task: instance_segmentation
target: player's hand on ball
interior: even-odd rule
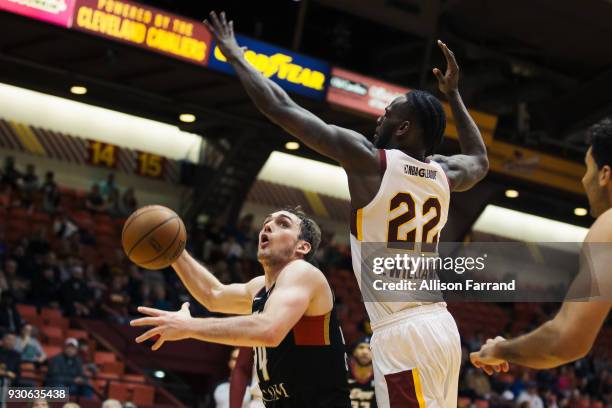
[[[493,352],[495,345],[505,340],[506,339],[498,335],[495,339],[488,339],[478,352],[474,352],[470,354],[470,360],[475,367],[483,369],[487,374],[491,375],[495,372],[508,372],[509,368],[508,362],[504,360],[494,356]]]
[[[245,47],[240,47],[237,42],[234,34],[233,21],[227,22],[225,12],[221,12],[219,16],[212,10],[210,13],[210,20],[206,19],[204,23],[211,32],[215,38],[218,46],[221,51],[228,60],[240,58],[244,52]]]
[[[438,45],[441,49],[445,57],[447,64],[446,72],[444,75],[439,68],[434,68],[433,72],[437,79],[439,88],[442,93],[447,94],[458,90],[459,68],[453,52],[440,40],[437,41]]]
[[[171,312],[142,306],[138,307],[138,312],[149,316],[130,321],[130,325],[135,327],[144,326],[155,326],[135,339],[136,343],[141,343],[156,336],[159,336],[151,349],[154,351],[159,349],[165,341],[172,341],[181,340],[189,338],[189,329],[192,318],[189,311],[189,303],[185,302],[179,311],[175,312]]]

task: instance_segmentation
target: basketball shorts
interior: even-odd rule
[[[461,357],[460,338],[456,323],[446,307],[445,303],[435,303],[401,311],[374,325],[371,343],[375,381],[375,390],[378,408],[456,408]]]

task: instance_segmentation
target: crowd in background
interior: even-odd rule
[[[43,182],[39,182],[34,165],[27,165],[25,172],[17,171],[13,158],[6,158],[0,177],[0,207],[20,207],[35,211],[43,211],[53,215],[52,232],[41,227],[14,242],[7,242],[4,229],[0,226],[0,329],[4,333],[0,350],[0,376],[18,368],[17,362],[28,361],[38,364],[49,364],[37,338],[36,328],[23,321],[15,306],[18,302],[61,309],[65,316],[110,319],[122,323],[137,315],[136,307],[142,305],[168,310],[176,309],[190,297],[173,270],[144,271],[129,261],[119,247],[112,253],[105,254],[103,262],[96,264],[82,258],[83,247],[94,246],[93,232],[80,227],[70,214],[62,210],[62,189],[55,183],[53,172],[47,172]],[[534,371],[515,368],[511,373],[490,377],[471,366],[467,360],[469,352],[478,349],[485,339],[477,336],[463,339],[464,362],[460,382],[460,401],[487,401],[490,407],[606,407],[612,405],[612,380],[608,359],[589,357],[555,370]],[[231,228],[213,220],[191,226],[188,247],[191,253],[207,265],[223,283],[244,282],[261,272],[256,256],[259,227],[254,225],[254,217],[248,213]],[[82,204],[84,210],[123,218],[138,207],[133,189],[128,188],[122,193],[112,174],[105,180],[94,183]],[[324,232],[316,259],[324,271],[331,269],[351,269],[350,248],[333,243],[333,234]],[[79,365],[63,361],[56,364],[63,368],[70,367],[72,376],[76,378],[96,367],[88,366],[86,354],[75,339],[68,339],[60,359],[79,358]],[[197,316],[209,315],[204,308],[192,301],[192,313]],[[369,335],[367,322],[359,326],[364,333]],[[57,371],[49,369],[50,375]]]

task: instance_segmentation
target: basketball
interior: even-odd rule
[[[182,220],[175,212],[168,208],[156,204],[138,209],[125,222],[122,233],[122,245],[126,254],[131,261],[143,268],[154,270],[169,267],[181,254],[186,244],[186,230]]]

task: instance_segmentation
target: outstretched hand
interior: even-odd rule
[[[135,327],[146,326],[155,326],[135,339],[136,343],[141,343],[156,336],[159,336],[151,349],[154,351],[159,349],[165,341],[172,341],[181,340],[189,338],[189,329],[192,318],[189,311],[189,303],[185,302],[179,311],[171,312],[141,306],[137,308],[139,312],[148,316],[131,321],[130,325]]]
[[[483,369],[488,375],[492,375],[495,372],[508,372],[509,368],[509,365],[507,361],[493,356],[493,350],[496,344],[505,341],[504,337],[498,336],[494,339],[488,339],[478,352],[474,352],[470,354],[470,360],[475,367]]]
[[[439,39],[437,42],[445,57],[447,65],[445,74],[443,74],[439,68],[434,68],[433,72],[437,79],[439,88],[442,93],[447,94],[458,90],[459,68],[453,52]]]
[[[204,23],[209,30],[213,35],[217,41],[217,45],[225,57],[229,60],[240,58],[244,52],[244,47],[240,47],[237,42],[234,34],[233,21],[227,22],[225,12],[221,12],[219,16],[212,10],[209,15],[211,20],[204,19]]]

